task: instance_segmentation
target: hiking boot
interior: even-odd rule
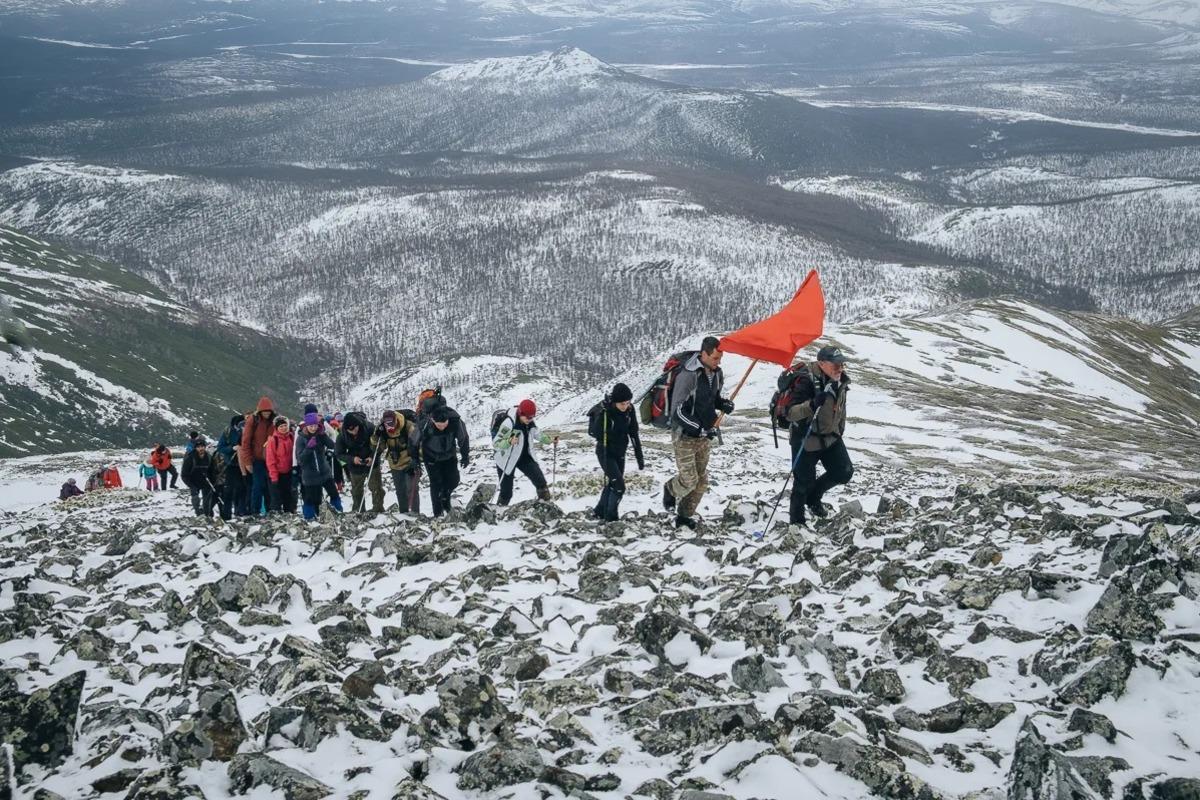
[[[548,502],[552,501],[552,497],[549,488],[545,487],[537,490],[537,497],[539,500]]]
[[[663,505],[665,510],[670,511],[675,509],[676,503],[676,499],[670,490],[669,482],[663,486]]]
[[[675,521],[675,526],[677,529],[686,527],[694,531],[697,530],[698,524],[698,520],[692,517],[676,516]]]
[[[807,504],[808,509],[814,517],[823,519],[828,517],[828,511],[823,503],[819,501]]]

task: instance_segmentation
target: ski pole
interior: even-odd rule
[[[819,404],[811,418],[801,442],[796,455],[793,460],[783,487],[778,495],[771,514],[765,527],[757,536],[761,538],[769,529],[784,494],[801,458],[805,451],[805,447],[815,425],[821,407]],[[826,394],[833,394],[826,390]]]

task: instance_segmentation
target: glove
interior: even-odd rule
[[[718,405],[717,408],[725,414],[732,414],[735,408],[734,403],[728,399],[722,399]]]
[[[710,428],[705,430],[704,434],[705,438],[711,440],[717,438],[719,432],[717,428]]]
[[[814,396],[809,402],[810,407],[814,413],[820,408],[829,397],[829,393],[823,391]]]
[[[644,471],[645,467],[644,466],[644,462],[639,460],[637,463],[638,470],[640,471]]]
[[[317,438],[315,436],[308,439],[306,445],[306,449],[315,449],[318,444]]]
[[[461,467],[464,468],[468,467],[470,463],[470,459],[469,455],[464,454],[461,458],[460,463]]]

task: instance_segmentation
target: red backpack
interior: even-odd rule
[[[668,359],[659,375],[639,400],[639,412],[642,423],[661,428],[670,428],[670,394],[675,378],[682,369],[699,351],[684,351],[673,355]]]
[[[777,379],[777,389],[771,399],[768,411],[772,420],[772,430],[776,447],[778,447],[777,429],[790,427],[790,422],[787,418],[787,414],[791,407],[800,402],[810,399],[814,396],[814,388],[810,371],[805,363],[799,361],[790,368],[781,372]]]

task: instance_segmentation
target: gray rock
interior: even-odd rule
[[[1155,785],[1152,790],[1151,800],[1200,800],[1200,779],[1194,778],[1171,778]]]
[[[204,679],[222,681],[235,686],[241,686],[248,680],[251,674],[249,668],[239,663],[232,656],[193,640],[188,646],[180,672],[180,686],[186,689],[191,682]]]
[[[372,699],[375,695],[374,689],[376,685],[387,683],[387,677],[383,663],[376,661],[365,663],[345,678],[341,688],[343,693],[352,698],[360,700]]]
[[[592,567],[583,570],[579,576],[579,596],[585,600],[596,603],[615,599],[621,595],[621,578],[616,573],[597,567]]]
[[[788,733],[796,729],[814,731],[822,731],[832,724],[836,718],[835,713],[825,701],[818,697],[809,696],[797,699],[796,702],[783,704],[777,709],[774,719]]]
[[[906,772],[903,761],[891,752],[846,736],[836,738],[818,733],[810,733],[796,744],[796,751],[812,753],[822,760],[863,783],[874,793],[886,798],[933,798],[933,793],[924,782]]]
[[[197,712],[164,737],[162,744],[163,754],[173,763],[185,765],[199,765],[203,760],[228,761],[236,754],[240,746],[248,737],[236,703],[236,698],[227,685],[217,685],[202,689],[199,693]]]
[[[660,755],[705,743],[722,741],[759,723],[760,717],[754,705],[750,703],[734,703],[681,709],[664,712],[658,718],[659,730],[639,733],[638,738],[652,755]]]
[[[132,547],[140,540],[137,531],[133,528],[125,528],[116,532],[110,540],[102,554],[106,556],[121,556],[127,554]]]
[[[550,666],[550,661],[543,653],[533,653],[523,660],[516,669],[513,674],[517,681],[527,681],[534,680],[540,676],[542,672]]]
[[[1110,719],[1103,715],[1080,708],[1075,708],[1072,712],[1068,725],[1068,730],[1095,734],[1103,738],[1110,743],[1115,742],[1117,731]]]
[[[147,770],[140,773],[128,789],[125,800],[204,800],[201,790],[196,786],[185,784],[181,766],[171,765],[163,768]]]
[[[420,635],[430,639],[440,640],[449,638],[462,630],[459,621],[454,618],[421,605],[410,605],[403,608],[401,620],[401,627],[407,635]]]
[[[939,733],[951,733],[967,728],[982,730],[988,730],[1016,711],[1015,705],[1011,703],[989,703],[965,694],[963,698],[931,710],[923,715],[927,730]]]
[[[9,744],[15,772],[20,773],[27,764],[38,764],[52,769],[60,765],[72,752],[80,701],[86,677],[85,671],[79,671],[49,686],[24,695],[11,688],[0,690],[0,744]]]
[[[731,679],[736,686],[751,692],[762,693],[774,688],[783,687],[787,685],[776,669],[761,655],[745,656],[737,661],[731,666]]]
[[[859,684],[858,691],[869,695],[881,702],[888,703],[900,702],[905,697],[905,689],[896,669],[874,667],[867,670]]]
[[[317,686],[298,693],[286,699],[283,704],[269,709],[266,733],[268,743],[273,736],[278,736],[308,750],[315,750],[321,741],[337,734],[339,726],[344,727],[354,737],[376,741],[385,741],[388,737],[376,722],[360,708],[356,701],[342,694],[335,694],[326,686]]]
[[[475,749],[493,735],[506,728],[509,712],[499,700],[495,686],[489,677],[480,673],[466,670],[453,673],[442,680],[436,688],[440,704],[425,713],[420,720],[423,739],[467,750]]]
[[[1088,633],[1107,634],[1117,639],[1131,639],[1148,642],[1153,642],[1164,624],[1144,594],[1137,592],[1128,577],[1119,575],[1112,578],[1100,599],[1087,615],[1086,628]]]
[[[544,767],[540,753],[532,743],[522,739],[514,739],[501,742],[492,747],[474,754],[459,765],[457,786],[461,789],[487,792],[504,787],[536,780],[542,773]]]
[[[647,613],[635,626],[634,634],[639,644],[649,653],[659,658],[662,663],[671,664],[670,660],[663,649],[680,633],[687,635],[703,654],[711,648],[713,641],[693,624],[676,615],[660,611]]]
[[[521,698],[523,705],[544,716],[552,712],[595,704],[600,699],[597,690],[593,687],[575,679],[565,678],[534,684],[522,692]]]
[[[137,768],[124,768],[94,780],[89,784],[93,790],[99,794],[125,792],[141,774],[142,770]]]
[[[404,779],[395,787],[391,800],[447,800],[444,796],[430,788],[420,780],[410,777]]]
[[[1112,787],[1108,776],[1113,771],[1129,769],[1129,765],[1120,759],[1091,757],[1080,758],[1063,755],[1049,746],[1030,718],[1026,718],[1019,733],[1007,782],[1007,795],[1010,800],[1061,800],[1065,798],[1091,798],[1096,792],[1105,797],[1111,797]]]
[[[1105,544],[1098,573],[1100,578],[1109,578],[1123,569],[1146,561],[1157,555],[1157,549],[1148,536],[1143,534],[1140,535],[1118,535],[1110,537]]]
[[[962,696],[967,688],[977,681],[989,676],[988,667],[984,662],[967,657],[954,655],[956,656],[941,656],[929,660],[926,675],[936,680],[943,680],[948,684],[951,694],[957,697]]]
[[[978,548],[972,556],[969,562],[971,566],[981,568],[998,565],[1001,561],[1003,557],[1002,551],[994,545],[986,544]]]
[[[929,658],[942,653],[941,648],[934,637],[930,635],[924,624],[911,614],[901,614],[884,631],[882,639],[884,645],[891,648],[892,652],[904,663],[917,658]]]
[[[910,758],[927,765],[933,765],[933,758],[923,746],[913,740],[888,730],[884,730],[881,734],[885,745],[891,751],[901,756]]]
[[[282,793],[286,800],[320,800],[334,793],[332,789],[319,781],[262,753],[249,753],[235,756],[229,763],[228,772],[232,788],[236,793],[243,794],[256,787],[265,786]]]
[[[1106,637],[1083,636],[1072,625],[1061,628],[1048,638],[1045,646],[1034,657],[1031,667],[1032,672],[1057,689],[1058,697],[1065,702],[1089,706],[1106,696],[1120,697],[1124,692],[1127,680],[1136,661],[1130,642],[1118,642]],[[1063,686],[1058,685],[1069,676],[1075,676]]]

